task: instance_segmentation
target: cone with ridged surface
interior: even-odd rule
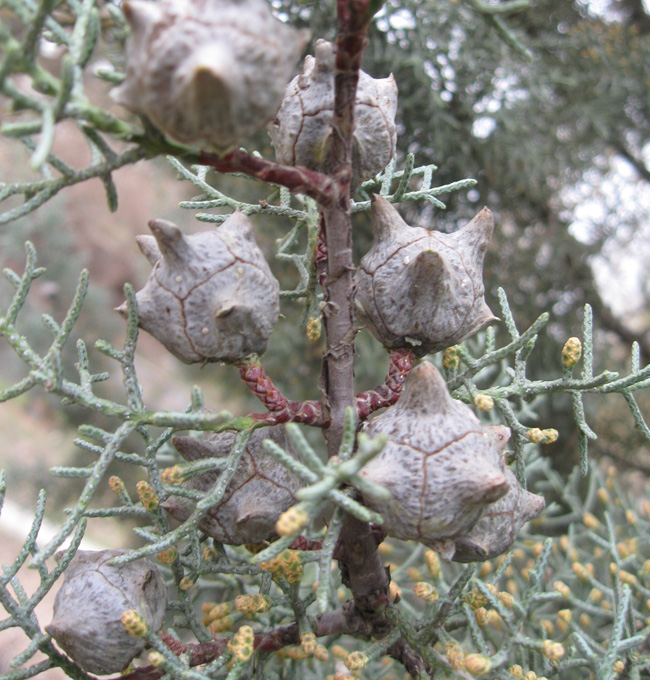
[[[375,241],[370,250],[362,259],[356,277],[356,301],[359,319],[387,348],[409,348],[419,355],[439,351],[460,342],[496,319],[484,300],[483,261],[494,227],[492,214],[486,207],[469,223],[454,233],[445,234],[407,225],[393,206],[384,197],[373,195],[371,213]]]
[[[452,398],[442,377],[432,363],[422,362],[411,372],[400,401],[369,423],[365,431],[371,436],[383,433],[388,436],[388,443],[382,452],[362,469],[361,474],[367,479],[388,489],[390,495],[389,500],[364,492],[363,498],[367,505],[381,514],[384,521],[382,528],[391,536],[404,540],[417,540],[432,548],[448,559],[454,554],[456,537],[468,531],[476,524],[485,508],[507,494],[509,489],[503,453],[509,434],[509,429],[501,426],[484,427],[468,406]]]

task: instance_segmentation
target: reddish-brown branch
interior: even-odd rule
[[[360,420],[367,418],[370,414],[380,408],[387,407],[395,404],[401,395],[402,389],[415,360],[415,355],[408,349],[390,350],[390,363],[388,373],[384,384],[372,390],[360,393],[356,398],[357,409]]]
[[[235,150],[222,157],[210,152],[203,151],[199,153],[199,163],[224,173],[242,173],[268,183],[284,186],[294,193],[301,193],[311,197],[323,206],[333,206],[339,201],[340,190],[338,182],[322,173],[309,170],[301,166],[288,166],[244,152],[240,150]]]
[[[301,402],[288,400],[274,384],[266,374],[263,366],[257,361],[249,361],[237,365],[242,379],[257,398],[265,405],[269,412],[264,414],[255,414],[250,416],[256,420],[272,425],[290,422],[296,422],[318,427],[326,427],[329,423],[323,416],[321,403],[313,400]]]

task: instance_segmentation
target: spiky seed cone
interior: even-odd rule
[[[458,343],[496,319],[485,302],[482,276],[484,258],[494,227],[491,212],[486,207],[469,223],[453,234],[445,234],[407,225],[393,206],[383,197],[377,195],[372,198],[371,214],[374,236],[372,248],[362,259],[355,279],[357,288],[356,299],[359,318],[382,344],[390,348],[408,348],[421,355],[442,350]]]
[[[331,141],[334,100],[335,45],[324,40],[318,40],[315,49],[315,57],[309,56],[305,59],[303,73],[295,77],[287,87],[283,102],[275,118],[268,128],[275,147],[276,157],[279,162],[291,165],[302,165],[314,170],[323,170]],[[395,153],[396,137],[395,117],[397,108],[397,88],[393,75],[383,79],[374,79],[362,70],[359,75],[354,114],[355,125],[353,135],[353,186],[379,173],[390,161]]]
[[[523,488],[512,471],[507,467],[505,471],[510,490],[504,497],[486,507],[477,523],[466,533],[456,538],[452,560],[458,562],[484,561],[504,553],[510,549],[524,523],[540,515],[545,508],[546,503],[543,497],[529,492]]]
[[[121,616],[126,611],[135,609],[151,631],[159,632],[162,627],[167,600],[165,584],[156,567],[146,559],[140,559],[122,566],[111,566],[107,562],[124,552],[117,550],[78,551],[64,572],[64,582],[55,599],[53,620],[45,629],[72,660],[89,673],[104,674],[121,672],[143,650],[145,641],[129,634],[122,625]]]
[[[258,544],[274,536],[276,522],[281,514],[295,503],[295,493],[303,485],[296,477],[267,453],[263,447],[263,439],[272,439],[289,453],[293,452],[284,427],[280,426],[259,428],[253,432],[235,473],[229,484],[221,501],[211,509],[199,525],[202,531],[219,541],[231,545]],[[190,461],[214,457],[225,457],[229,455],[236,435],[231,432],[223,432],[206,439],[191,437],[178,437],[173,440],[174,445],[185,460]],[[179,521],[187,519],[193,510],[194,504],[180,497],[172,497],[162,504],[169,514]],[[188,481],[182,486],[201,491],[208,491],[217,480],[218,472],[204,474]]]
[[[384,520],[383,529],[390,535],[403,540],[417,540],[432,548],[448,559],[454,554],[455,537],[470,530],[478,520],[485,507],[503,497],[509,489],[503,452],[510,431],[503,427],[483,427],[469,407],[452,398],[443,379],[432,363],[422,361],[410,374],[400,401],[369,423],[366,430],[370,437],[384,432],[389,438],[384,451],[362,468],[361,475],[391,491],[388,501],[364,491],[363,497],[366,504],[381,514]]]
[[[131,111],[147,117],[161,130],[180,141],[210,143],[218,152],[225,152],[234,147],[240,140],[263,127],[276,112],[282,100],[286,84],[293,75],[296,63],[309,37],[309,32],[295,29],[275,19],[266,0],[161,0],[157,3],[129,0],[122,7],[132,32],[127,47],[127,74],[124,83],[113,91],[114,98]]]
[[[255,241],[250,220],[238,210],[215,230],[186,236],[173,223],[154,219],[149,225],[154,236],[141,236],[137,239],[139,247],[154,268],[144,287],[136,295],[140,327],[154,336],[173,354],[186,363],[209,361],[237,362],[252,353],[262,354],[279,315],[279,286]],[[125,304],[116,310],[126,316],[127,309]]]

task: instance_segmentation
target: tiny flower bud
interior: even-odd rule
[[[562,350],[562,364],[564,368],[571,369],[577,364],[580,359],[582,351],[582,345],[580,339],[576,337],[571,337],[566,342]]]
[[[310,342],[316,342],[320,338],[321,334],[321,321],[320,317],[310,317],[307,323],[306,328],[306,333],[307,337]]]
[[[314,653],[314,658],[319,661],[324,662],[328,661],[329,657],[329,653],[327,649],[322,645],[318,645]]]
[[[179,588],[183,591],[187,591],[191,589],[195,585],[195,581],[189,576],[184,576],[181,580],[179,584]]]
[[[425,562],[426,565],[431,578],[435,579],[439,578],[441,574],[440,569],[440,560],[437,554],[432,550],[426,550],[424,554]]]
[[[566,650],[563,644],[549,640],[545,640],[542,644],[542,652],[545,657],[552,661],[556,661],[565,656]]]
[[[489,621],[488,612],[484,607],[480,607],[474,611],[476,621],[479,626],[483,626],[487,625]]]
[[[487,412],[493,409],[494,405],[494,400],[490,395],[482,394],[478,394],[474,397],[473,402],[477,409],[484,412]]]
[[[589,529],[595,530],[600,527],[600,523],[598,519],[590,512],[586,512],[583,516],[583,522]]]
[[[356,651],[349,654],[345,660],[345,666],[351,671],[355,671],[360,670],[364,668],[368,662],[368,656],[362,652]]]
[[[414,585],[413,589],[415,596],[427,603],[431,603],[435,602],[438,598],[438,591],[431,585],[425,582],[419,582]]]
[[[146,623],[136,610],[126,610],[121,617],[122,624],[127,632],[134,637],[144,637],[146,634],[148,629]]]
[[[312,656],[316,651],[318,645],[317,643],[316,636],[312,633],[308,633],[301,636],[301,646],[304,652],[310,656]]]
[[[473,675],[479,677],[488,673],[492,667],[492,661],[487,657],[480,654],[470,654],[465,657],[465,669]]]
[[[522,680],[523,676],[523,670],[521,666],[517,664],[512,666],[508,669],[508,673],[516,679],[514,680]]]
[[[279,536],[288,536],[296,533],[308,524],[309,520],[309,516],[303,508],[297,506],[293,506],[281,514],[276,523],[275,527],[276,531]]]
[[[569,598],[570,594],[570,588],[566,584],[561,581],[555,581],[553,585],[554,589],[561,594],[564,598]]]
[[[572,611],[568,609],[563,609],[558,611],[558,617],[566,623],[570,623],[570,622],[572,618]]]
[[[118,476],[112,475],[108,481],[109,487],[116,495],[121,493],[125,489],[124,482]]]
[[[178,557],[178,553],[175,547],[171,546],[171,547],[159,552],[156,556],[159,561],[164,564],[172,564]]]
[[[445,349],[443,356],[443,360],[442,364],[445,369],[449,370],[458,368],[460,361],[459,353],[457,346],[453,346]]]
[[[143,506],[149,511],[155,510],[159,504],[159,500],[155,491],[147,481],[141,480],[136,485],[136,491]]]
[[[156,668],[161,667],[164,661],[164,657],[160,652],[153,651],[148,654],[148,660],[150,664]]]
[[[166,468],[161,472],[161,481],[166,484],[180,484],[183,480],[183,473],[182,468],[178,465]]]

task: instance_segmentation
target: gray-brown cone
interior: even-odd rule
[[[510,469],[505,468],[510,490],[504,497],[485,508],[479,520],[470,531],[455,539],[455,549],[452,560],[458,562],[484,561],[504,553],[510,549],[524,523],[540,515],[545,508],[545,501],[543,497],[524,490]]]
[[[294,454],[283,425],[255,429],[220,503],[212,507],[199,525],[200,529],[216,540],[231,545],[258,544],[275,536],[275,524],[280,514],[296,503],[295,494],[302,485],[299,479],[267,453],[262,444],[265,439],[271,439],[289,453]],[[222,432],[204,440],[186,436],[173,439],[173,444],[185,460],[190,461],[214,457],[227,457],[230,453],[235,437],[234,432]],[[171,497],[161,505],[178,521],[185,521],[194,509],[192,502],[180,497]],[[217,482],[218,472],[207,473],[183,483],[184,487],[206,492]]]
[[[172,223],[154,219],[149,225],[154,236],[137,237],[139,247],[154,267],[143,289],[136,294],[140,327],[154,336],[173,354],[186,363],[209,361],[235,362],[253,353],[263,353],[279,315],[279,286],[255,241],[250,221],[242,212],[235,212],[219,227],[212,231],[186,236]],[[125,316],[127,307],[123,305],[117,310]]]
[[[373,196],[371,213],[374,235],[373,245],[361,261],[355,279],[357,288],[356,301],[360,321],[388,348],[408,348],[420,355],[438,351],[458,343],[496,319],[484,300],[483,261],[494,227],[492,214],[486,207],[468,224],[450,235],[407,225],[393,206],[382,196]]]
[[[443,379],[432,363],[422,361],[410,374],[399,402],[371,421],[366,430],[371,437],[384,432],[388,437],[388,443],[382,452],[362,469],[361,474],[367,479],[388,489],[391,497],[387,500],[364,493],[364,502],[384,517],[383,529],[391,536],[404,540],[417,540],[439,552],[443,557],[450,558],[453,554],[456,537],[469,531],[476,523],[487,506],[505,496],[509,489],[503,453],[509,434],[508,428],[498,426],[484,427],[468,406],[452,398]]]
[[[113,92],[114,99],[132,111],[147,117],[162,131],[183,142],[207,141],[222,153],[231,149],[244,137],[263,127],[279,108],[287,83],[293,75],[296,63],[308,39],[308,32],[297,30],[275,18],[266,0],[161,0],[157,3],[130,0],[122,6],[132,32],[127,47],[127,73],[125,82]]]
[[[305,59],[303,73],[292,80],[287,87],[284,99],[275,119],[268,127],[275,149],[278,162],[291,165],[301,165],[313,170],[322,170],[327,156],[332,130],[334,96],[335,45],[324,40],[318,40],[315,49],[315,57],[309,56]],[[390,161],[395,153],[396,137],[395,117],[397,108],[397,87],[392,75],[384,79],[374,79],[362,70],[359,75],[354,114],[353,153],[353,186],[379,173]]]
[[[108,564],[111,559],[124,553],[118,550],[78,551],[64,572],[64,582],[55,599],[53,620],[46,630],[71,659],[87,672],[101,675],[120,672],[144,649],[145,641],[129,634],[122,625],[121,616],[124,611],[134,609],[140,614],[152,631],[159,632],[162,627],[167,601],[167,591],[163,580],[155,566],[146,559],[140,559],[121,566],[112,566]]]

